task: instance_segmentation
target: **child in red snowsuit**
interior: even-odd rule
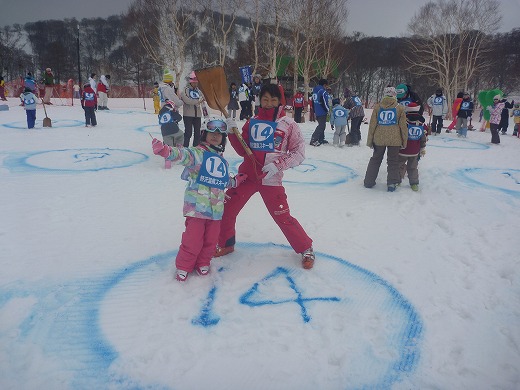
[[[84,87],[81,98],[81,103],[83,110],[84,108],[86,122],[85,127],[93,126],[92,127],[97,125],[95,110],[97,110],[97,99],[96,92],[92,88],[88,82]]]
[[[281,105],[281,92],[276,84],[266,84],[260,91],[260,106],[258,115],[246,122],[242,129],[242,137],[253,153],[252,157],[247,154],[236,135],[230,134],[229,139],[234,149],[244,160],[238,169],[239,173],[247,173],[247,179],[239,188],[227,190],[228,199],[225,204],[218,244],[215,257],[223,256],[234,251],[235,239],[235,227],[238,214],[254,193],[259,192],[270,214],[280,228],[295,252],[301,254],[303,268],[308,269],[312,268],[315,258],[312,246],[312,240],[306,233],[297,220],[291,215],[284,188],[282,184],[283,171],[301,164],[305,157],[305,141],[298,126],[293,119],[286,116]]]
[[[304,110],[305,104],[304,88],[302,86],[294,96],[293,101],[294,115],[294,119],[296,123],[302,123],[302,114]]]

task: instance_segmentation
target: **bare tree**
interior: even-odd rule
[[[224,66],[226,59],[230,54],[230,42],[234,29],[234,25],[237,17],[237,13],[241,10],[243,2],[242,0],[207,0],[206,11],[211,15],[209,19],[209,24],[212,34],[214,42],[218,50],[218,58],[216,61],[218,65]]]
[[[184,0],[136,0],[129,11],[129,15],[134,23],[136,33],[146,52],[153,62],[163,68],[169,68],[175,75],[176,83],[178,86],[188,60],[188,47],[191,43],[203,29],[205,25],[202,19],[206,15],[196,11],[197,2],[191,1],[188,6]]]
[[[250,14],[249,20],[251,25],[252,33],[252,41],[254,57],[253,64],[253,74],[256,74],[258,72],[259,62],[259,38],[260,28],[262,24],[261,16],[262,2],[265,0],[253,0],[252,4],[248,10]],[[250,11],[252,7],[253,11]]]
[[[501,18],[499,11],[499,2],[495,0],[439,0],[425,4],[412,19],[407,28],[414,35],[409,41],[411,52],[406,58],[410,65],[410,69],[423,76],[427,76],[444,90],[449,102],[455,96],[458,91],[467,89],[472,77],[490,65],[486,58],[486,54],[490,47],[486,45],[488,36],[498,28]]]
[[[25,68],[29,62],[30,65],[30,57],[23,50],[24,46],[23,39],[22,26],[17,24],[13,26],[6,26],[0,29],[0,75],[6,78],[7,81],[18,76],[22,76],[21,71],[26,69],[22,68],[22,63]]]

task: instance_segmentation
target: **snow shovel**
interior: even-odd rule
[[[212,67],[203,69],[195,70],[199,85],[199,87],[203,93],[207,103],[210,108],[221,111],[226,118],[229,118],[229,114],[224,107],[230,102],[230,97],[226,78],[223,67],[219,66]],[[232,130],[239,140],[242,146],[252,161],[254,166],[256,167],[256,160],[251,150],[244,140],[238,128],[233,128]]]
[[[42,101],[43,105],[45,114],[45,118],[43,120],[43,127],[52,127],[51,119],[47,116],[46,110],[45,103],[44,104],[42,99]]]

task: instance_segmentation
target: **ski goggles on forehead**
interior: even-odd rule
[[[206,125],[206,130],[209,132],[219,132],[223,134],[227,133],[227,125],[225,121],[221,120],[210,120]]]

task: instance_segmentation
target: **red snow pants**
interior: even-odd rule
[[[218,243],[220,247],[231,246],[235,244],[235,227],[238,214],[255,192],[259,192],[271,216],[282,231],[289,243],[296,253],[301,253],[312,246],[312,240],[306,233],[297,220],[291,216],[286,194],[284,186],[266,186],[251,180],[247,180],[237,188],[233,189],[229,189],[226,193],[230,198],[226,200],[224,210]]]
[[[221,221],[190,217],[186,217],[185,226],[186,228],[182,236],[181,244],[176,259],[176,268],[188,272],[192,272],[196,267],[209,266],[212,257],[215,251],[219,233]]]

